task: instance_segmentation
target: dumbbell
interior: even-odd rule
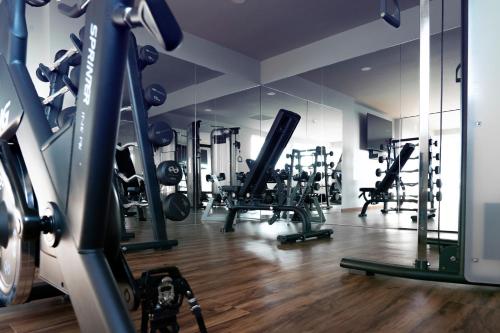
[[[309,174],[305,171],[303,171],[299,174],[294,175],[293,180],[296,181],[307,181],[309,176]]]
[[[166,218],[175,221],[181,221],[187,218],[190,212],[191,208],[190,202],[186,196],[180,193],[170,193],[166,198],[162,200],[162,207]]]
[[[56,71],[58,71],[60,67],[65,73],[66,69],[62,65],[69,66],[79,66],[81,63],[81,56],[82,44],[80,39],[74,34],[70,34],[70,38],[74,46],[74,47],[68,50],[60,50],[56,52],[55,59],[53,63],[47,66],[40,64],[36,71],[37,78],[43,82],[49,82],[50,78],[50,74]]]
[[[224,173],[220,173],[217,177],[218,182],[219,181],[222,181],[226,179]],[[206,176],[206,181],[208,182],[212,182],[213,180],[213,179],[212,175],[208,174]]]
[[[433,171],[436,175],[440,174],[441,171],[440,166],[436,166],[433,168],[429,168],[429,173],[433,173]]]
[[[436,153],[434,156],[431,151],[430,153],[429,151],[429,160],[432,160],[434,157],[438,162],[440,159],[440,153]]]
[[[376,176],[379,177],[384,173],[388,172],[387,171],[383,171],[379,168],[377,168],[375,172]]]
[[[432,201],[435,198],[437,201],[441,201],[442,199],[442,193],[443,192],[439,191],[433,196],[431,192],[429,190],[428,195],[428,201]]]
[[[288,179],[289,175],[289,172],[286,170],[280,170],[278,174],[279,178],[283,180],[284,180]]]
[[[138,58],[138,62],[139,68],[141,71],[146,67],[154,64],[158,61],[159,57],[159,53],[158,52],[154,47],[150,45],[147,45],[142,47],[139,51]]]
[[[157,177],[160,184],[167,186],[174,186],[180,183],[183,177],[181,166],[175,161],[172,160],[168,161],[164,161],[159,164],[157,168]]]
[[[433,186],[431,185],[436,185],[437,188],[441,188],[442,186],[442,181],[441,179],[437,179],[436,182],[432,182],[429,178],[428,182],[428,186],[431,187]]]
[[[382,155],[378,157],[378,162],[381,163],[385,163],[383,162],[389,160],[392,161],[393,159]]]
[[[314,191],[319,191],[321,187],[321,186],[320,184],[316,182],[316,183],[313,184],[312,187]]]
[[[326,149],[323,145],[322,147],[318,146],[317,148],[316,146],[316,155],[323,155],[332,156],[334,155],[333,151],[328,152],[327,154]]]
[[[323,162],[317,162],[316,166],[319,167],[325,166],[325,163]],[[328,166],[326,167],[333,168],[334,168],[334,162],[330,162],[326,164]]]
[[[275,200],[275,196],[273,192],[271,191],[266,191],[263,196],[263,202],[266,204],[272,204]]]
[[[172,128],[171,128],[169,124],[163,121],[156,121],[153,123],[149,124],[148,129],[148,138],[151,143],[156,147],[162,147],[167,146],[173,141],[174,137],[174,132]]]
[[[434,142],[432,138],[430,138],[429,141],[429,146],[435,145],[433,146],[437,147],[438,146],[438,142],[437,140],[435,141]]]
[[[65,75],[62,76],[62,80],[65,86],[60,89],[42,100],[42,105],[48,105],[54,101],[57,98],[67,93],[67,92],[71,92],[73,96],[77,97],[78,90],[80,67],[78,66],[72,69],[69,77]],[[39,69],[40,68],[44,68],[44,65],[40,65]],[[43,75],[51,75],[46,73]],[[44,72],[48,69],[43,69]]]
[[[315,174],[314,181],[317,182],[321,181],[322,177],[322,173],[320,172],[318,172]]]
[[[149,86],[144,90],[144,102],[146,110],[148,110],[153,106],[160,106],[165,103],[167,96],[165,89],[160,85],[158,84],[153,84]]]

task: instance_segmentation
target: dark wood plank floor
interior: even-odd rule
[[[371,221],[358,219],[355,213],[333,213],[328,216],[328,226],[336,229],[332,240],[312,241],[300,244],[281,246],[275,240],[278,234],[292,231],[297,226],[278,223],[271,225],[247,222],[238,224],[236,232],[231,234],[220,234],[220,223],[201,224],[196,218],[193,223],[171,224],[168,229],[171,237],[179,240],[179,246],[171,251],[128,254],[128,260],[135,273],[163,265],[177,265],[189,280],[199,299],[210,332],[468,332],[500,332],[500,293],[498,288],[457,285],[407,280],[380,276],[370,277],[354,275],[339,267],[340,259],[345,256],[353,256],[409,265],[414,260],[416,236],[414,232],[394,229],[398,227],[412,227],[411,222],[393,217],[384,218],[377,212],[370,212]],[[55,298],[18,306],[0,309],[0,332],[79,332],[71,305],[60,298]],[[193,317],[184,307],[180,319],[182,332],[196,332]],[[148,237],[149,233],[145,227],[137,236]],[[132,313],[138,326],[139,313]],[[432,259],[437,256],[430,252]]]

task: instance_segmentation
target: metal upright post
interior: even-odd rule
[[[123,245],[122,249],[131,252],[152,249],[169,249],[178,244],[177,240],[169,240],[167,235],[166,224],[160,194],[160,189],[156,174],[156,167],[154,163],[153,147],[149,141],[147,133],[148,127],[147,111],[145,110],[143,94],[141,83],[141,75],[137,63],[137,44],[134,36],[131,32],[126,69],[126,75],[130,97],[135,130],[137,137],[137,141],[142,162],[145,182],[145,188],[151,216],[153,234],[155,240],[151,242],[131,243]]]
[[[329,182],[328,184],[329,179],[327,162],[327,158],[326,147],[323,147],[322,151],[324,158],[324,170],[325,194],[326,208],[329,209],[331,208],[329,198]],[[332,167],[332,171],[333,173],[333,169]]]
[[[420,74],[419,78],[420,86],[420,112],[419,125],[420,129],[419,138],[419,185],[418,208],[417,220],[418,228],[418,237],[417,258],[415,262],[416,269],[424,270],[428,270],[427,249],[427,233],[428,211],[427,213],[428,199],[429,147],[429,119],[430,97],[430,19],[429,0],[420,0]]]

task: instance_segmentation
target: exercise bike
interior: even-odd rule
[[[80,328],[84,332],[135,332],[127,308],[136,309],[148,294],[163,298],[161,305],[168,307],[167,298],[174,304],[183,298],[165,292],[177,284],[188,299],[194,314],[201,313],[190,288],[181,279],[175,270],[169,270],[174,276],[169,280],[158,279],[158,274],[168,274],[166,270],[153,271],[140,283],[134,279],[120,248],[120,210],[116,188],[112,184],[113,164],[120,105],[130,30],[135,27],[145,27],[163,48],[170,51],[176,48],[182,40],[182,33],[165,0],[132,0],[82,1],[71,7],[61,1],[58,5],[61,12],[70,17],[79,17],[85,14],[86,21],[81,46],[81,72],[74,120],[53,133],[45,115],[44,108],[26,68],[27,32],[25,9],[27,4],[36,7],[47,5],[51,0],[0,0],[0,304],[4,306],[23,303],[35,298],[35,271],[38,278],[70,297]],[[174,307],[166,317],[160,317],[160,323],[173,318]],[[150,288],[151,276],[156,276],[156,292]],[[179,328],[172,324],[165,332],[176,332]],[[146,289],[146,295],[139,294]]]

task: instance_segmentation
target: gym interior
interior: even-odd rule
[[[493,0],[374,0],[370,1],[302,0],[108,0],[0,0],[0,197],[0,332],[500,332],[500,220],[499,180],[493,147],[500,122],[496,74],[500,74],[500,47],[495,43],[500,27],[500,2]]]

